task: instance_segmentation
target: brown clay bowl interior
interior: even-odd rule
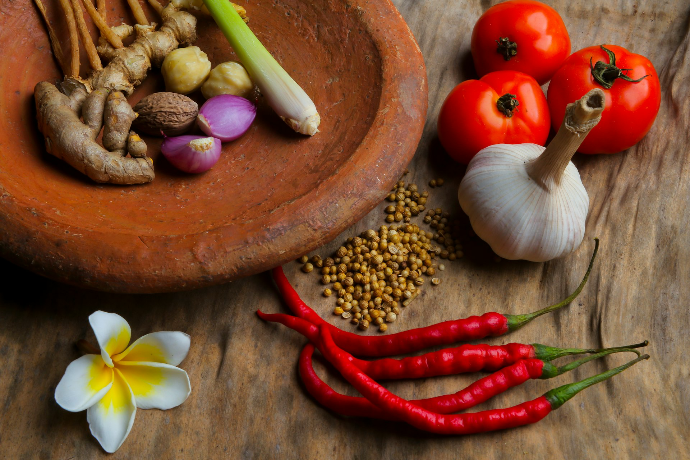
[[[190,289],[219,283],[265,270],[296,257],[327,242],[374,207],[381,200],[413,156],[425,122],[427,91],[423,60],[412,34],[390,1],[336,0],[313,2],[304,0],[256,1],[246,5],[252,30],[283,66],[312,97],[322,117],[321,132],[311,138],[295,134],[260,100],[257,120],[245,136],[224,146],[220,161],[205,174],[189,175],[176,171],[159,153],[160,140],[147,138],[156,170],[156,180],[144,186],[118,186],[97,184],[45,152],[42,136],[36,127],[33,88],[39,80],[59,81],[62,75],[51,53],[46,30],[32,1],[3,2],[0,18],[0,112],[0,254],[17,264],[53,279],[100,290],[149,293]],[[211,18],[199,15],[197,45],[208,54],[214,65],[236,57]],[[69,51],[66,29],[57,1],[44,2],[67,55]],[[125,2],[108,1],[109,25],[134,22]],[[157,68],[129,100],[133,104],[144,95],[164,88]],[[82,77],[88,73],[87,61],[82,55]],[[158,19],[150,8],[146,10],[149,20]]]

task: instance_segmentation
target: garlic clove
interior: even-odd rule
[[[537,262],[542,262],[566,255],[576,249],[583,240],[589,204],[589,199],[576,168],[571,162],[566,167],[560,185],[549,191],[529,178],[526,166],[531,161],[539,157],[545,148],[535,144],[506,145],[500,144],[482,149],[468,165],[467,172],[460,185],[458,196],[462,209],[469,217],[475,233],[490,245],[496,254],[510,260],[522,259]]]

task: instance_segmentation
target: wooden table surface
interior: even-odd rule
[[[436,459],[649,458],[687,458],[690,429],[690,368],[686,354],[690,344],[690,212],[687,205],[690,194],[690,95],[690,5],[687,0],[602,2],[550,0],[565,20],[575,50],[595,44],[614,43],[650,57],[662,80],[662,107],[653,129],[639,145],[618,155],[574,158],[591,199],[585,243],[570,257],[542,264],[499,260],[468,231],[463,237],[467,256],[448,264],[439,287],[428,287],[391,328],[391,332],[490,311],[524,313],[560,300],[576,287],[585,270],[596,235],[601,239],[601,250],[588,286],[569,308],[541,318],[510,336],[489,340],[493,344],[520,342],[569,347],[615,346],[650,339],[649,359],[604,384],[592,387],[536,425],[508,431],[464,437],[443,437],[426,434],[402,424],[339,417],[318,406],[300,384],[295,366],[304,339],[286,328],[260,321],[253,311],[286,312],[266,273],[204,290],[162,295],[118,295],[87,291],[56,283],[0,260],[0,459],[97,458],[106,456],[89,432],[85,413],[67,413],[54,402],[54,390],[68,364],[80,355],[73,344],[83,338],[94,340],[86,318],[95,310],[117,312],[130,322],[133,339],[155,330],[180,330],[192,335],[191,351],[181,366],[189,373],[193,393],[182,406],[169,411],[139,410],[131,434],[113,458],[298,458],[432,458]],[[430,190],[430,204],[460,214],[455,192],[464,170],[447,159],[435,136],[436,118],[445,96],[460,81],[474,77],[468,43],[474,22],[494,0],[394,0],[419,43],[425,58],[429,81],[429,109],[426,130],[406,178],[422,186],[432,178],[444,177],[446,185]],[[486,404],[479,409],[511,405],[537,397],[552,387],[578,380],[624,362],[629,357],[614,355],[548,381],[531,381]],[[465,375],[385,384],[394,392],[410,399],[455,392],[477,377]],[[319,276],[302,274],[297,263],[286,265],[287,275],[319,313],[341,327],[351,327],[330,313],[335,303],[320,296]],[[346,238],[383,224],[383,204],[316,254],[326,257]],[[316,370],[339,391],[357,394],[319,362]]]

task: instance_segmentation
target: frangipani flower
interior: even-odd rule
[[[190,337],[185,333],[163,331],[144,335],[127,348],[131,337],[130,325],[118,314],[97,311],[88,318],[100,347],[101,355],[87,354],[70,363],[55,392],[56,402],[63,408],[72,412],[87,410],[87,419],[92,434],[107,452],[115,452],[122,444],[131,430],[137,409],[170,409],[183,403],[192,391],[187,372],[176,367],[187,355],[190,345]]]

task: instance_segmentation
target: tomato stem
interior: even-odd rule
[[[518,100],[516,95],[507,93],[502,96],[498,98],[496,105],[499,111],[509,118],[513,117],[513,113],[520,104]]]
[[[602,61],[597,61],[596,64],[592,65],[592,57],[590,57],[590,67],[592,76],[594,80],[606,89],[610,89],[614,85],[615,80],[619,78],[629,82],[639,82],[650,75],[646,75],[636,80],[634,80],[622,72],[631,70],[633,69],[620,69],[615,65],[616,61],[615,54],[610,50],[601,45],[600,44],[601,49],[605,51],[609,58],[609,63],[605,63]]]
[[[496,52],[504,56],[505,61],[509,61],[513,57],[517,55],[517,43],[510,41],[509,37],[501,37],[495,42],[498,44]]]

